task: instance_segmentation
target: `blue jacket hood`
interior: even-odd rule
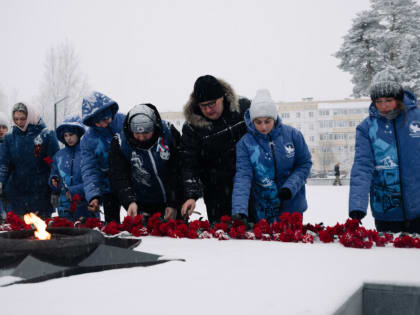
[[[84,125],[91,127],[95,126],[92,120],[98,113],[109,108],[112,112],[112,119],[118,111],[119,107],[117,103],[113,100],[107,96],[99,92],[94,91],[87,97],[83,98],[82,105],[82,120]]]
[[[65,118],[61,124],[57,127],[56,132],[57,137],[59,141],[66,145],[66,143],[64,139],[64,131],[66,127],[69,127],[76,128],[79,139],[85,132],[85,128],[80,117],[77,115],[73,115],[75,116],[70,116]]]

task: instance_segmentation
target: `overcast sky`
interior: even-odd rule
[[[188,98],[197,77],[204,74],[210,74],[227,80],[239,94],[252,98],[258,88],[269,88],[275,101],[292,101],[307,97],[318,99],[341,99],[350,96],[352,89],[350,76],[337,68],[338,60],[331,55],[337,51],[357,12],[370,8],[368,0],[154,0],[147,1],[64,0],[0,0],[0,89],[9,96],[11,103],[14,99],[31,100],[37,96],[42,79],[44,63],[48,50],[66,39],[73,45],[81,61],[81,69],[86,76],[92,89],[103,92],[118,102],[124,112],[138,103],[150,102],[158,106],[161,111],[180,110]]]

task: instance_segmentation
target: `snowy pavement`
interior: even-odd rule
[[[2,314],[119,314],[131,312],[139,314],[331,314],[365,282],[414,285],[420,286],[420,274],[418,270],[420,249],[399,249],[391,247],[366,249],[346,248],[339,244],[309,244],[236,240],[220,241],[213,239],[199,240],[144,237],[142,243],[136,250],[159,254],[172,258],[185,258],[186,262],[175,261],[149,267],[140,267],[87,274],[47,281],[42,283],[15,285],[0,289],[0,302]],[[322,223],[333,226],[337,221],[344,222],[347,217],[348,187],[307,186],[309,208],[304,217],[305,223]],[[364,221],[364,226],[371,229],[374,225],[372,217],[368,216]]]

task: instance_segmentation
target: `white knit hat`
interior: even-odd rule
[[[0,113],[0,126],[6,126],[9,130],[10,125],[9,120],[7,118],[6,114],[5,114],[1,112]]]
[[[257,118],[264,117],[269,117],[275,120],[277,119],[278,114],[276,106],[272,99],[269,91],[265,89],[261,89],[257,91],[256,95],[252,101],[249,111],[251,120],[252,121]]]

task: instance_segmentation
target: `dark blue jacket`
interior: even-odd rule
[[[356,129],[356,142],[354,162],[351,173],[349,207],[350,211],[358,210],[366,213],[370,194],[370,203],[373,215],[375,219],[386,221],[401,221],[414,219],[420,217],[420,160],[419,156],[420,150],[420,111],[417,105],[417,99],[412,93],[405,91],[403,102],[405,109],[395,120],[389,120],[380,116],[374,104],[370,104],[369,115]]]
[[[108,159],[108,154],[111,142],[114,135],[121,132],[125,115],[118,113],[118,104],[114,101],[106,96],[98,92],[94,92],[90,97],[84,99],[82,107],[83,119],[83,123],[89,127],[81,141],[81,168],[84,186],[85,195],[88,202],[95,198],[99,199],[104,194],[110,193],[110,185],[108,177],[109,166]],[[109,108],[112,112],[112,120],[110,124],[107,128],[97,128],[92,120],[99,112]]]
[[[67,118],[57,127],[56,132],[58,140],[66,146],[54,155],[49,183],[53,191],[60,194],[58,208],[59,215],[71,219],[77,219],[81,217],[91,217],[93,213],[88,211],[84,191],[80,165],[81,157],[80,143],[76,144],[75,146],[69,147],[65,141],[64,134],[67,126],[75,130],[80,139],[85,132],[85,128],[81,121],[80,117],[75,116]],[[55,178],[59,179],[59,187],[57,188],[51,185],[51,178]],[[72,199],[70,201],[66,196],[66,192],[69,191]],[[74,212],[70,211],[72,205],[72,201],[75,207]],[[81,201],[78,201],[78,197],[80,197]]]
[[[137,202],[140,207],[145,206],[158,206],[162,208],[169,206],[175,208],[180,207],[183,190],[180,180],[179,153],[180,134],[173,125],[161,120],[160,116],[155,106],[151,104],[145,104],[154,110],[157,120],[155,130],[152,138],[146,142],[142,143],[138,141],[134,138],[129,126],[130,117],[136,116],[135,107],[127,114],[122,133],[113,139],[110,154],[110,162],[111,168],[110,173],[112,189],[117,193],[121,202],[126,209],[131,202]]]
[[[236,145],[236,173],[235,177],[232,204],[232,214],[242,213],[248,216],[248,203],[251,187],[253,192],[257,220],[264,218],[270,221],[276,220],[282,212],[303,212],[308,208],[305,194],[305,181],[309,175],[312,164],[311,156],[303,136],[299,131],[292,127],[282,124],[279,116],[272,131],[267,135],[263,135],[256,130],[254,125],[250,120],[249,111],[245,111],[245,118],[248,131]],[[292,199],[281,202],[278,197],[279,188],[288,188],[292,195]],[[274,156],[270,144],[271,140],[274,146]],[[275,166],[278,171],[275,175]],[[274,165],[274,157],[276,162]]]
[[[6,215],[6,212],[10,211],[10,206],[7,201],[7,191],[8,183],[6,182],[2,188],[3,190],[3,194],[1,199],[0,200],[0,217],[2,217],[4,219]],[[2,150],[2,146],[1,145],[4,141],[4,138],[0,138],[0,146],[0,150]]]
[[[47,129],[41,119],[37,125],[29,124],[25,132],[24,132],[16,126],[13,127],[12,133],[6,135],[0,151],[0,182],[5,183],[9,180],[7,191],[7,197],[12,210],[21,216],[27,212],[39,212],[40,215],[49,216],[52,211],[52,207],[50,203],[50,189],[48,183],[50,168],[49,162],[58,150],[58,143],[54,132]]]

